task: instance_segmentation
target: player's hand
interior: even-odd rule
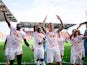
[[[5,5],[3,5],[2,8],[2,12],[7,12]]]
[[[62,19],[57,15],[56,15],[57,19]]]
[[[80,23],[79,26],[80,26],[84,23]]]
[[[29,46],[29,47],[33,52],[34,50],[33,46]]]

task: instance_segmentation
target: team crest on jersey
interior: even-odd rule
[[[53,34],[48,36],[52,37],[50,38],[54,38],[56,36]]]
[[[16,30],[14,33],[14,34],[17,38],[19,36]]]
[[[38,33],[38,38],[42,38],[43,37],[39,34]]]

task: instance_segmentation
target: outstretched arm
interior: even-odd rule
[[[87,21],[84,22],[79,24],[80,25],[76,28],[79,29],[83,24],[87,24]]]
[[[23,39],[27,47],[28,47],[33,50],[34,50],[33,47],[29,45],[26,39]]]
[[[23,39],[27,47],[29,47],[30,46],[27,41],[26,39]]]
[[[59,33],[64,27],[64,25],[61,19],[57,14],[56,16],[58,20],[59,18],[61,25],[58,31]]]
[[[6,38],[4,45],[4,49],[5,51],[7,40]]]
[[[6,22],[7,23],[9,28],[11,27],[11,25],[9,21],[7,20],[6,13],[6,7],[4,6],[3,5],[2,10],[3,14]]]
[[[79,29],[83,23],[80,23],[78,27],[75,29]]]

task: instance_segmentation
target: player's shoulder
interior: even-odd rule
[[[10,34],[6,36],[6,39],[10,38],[12,36]]]

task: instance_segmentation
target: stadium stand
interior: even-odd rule
[[[3,17],[2,11],[2,7],[5,6],[7,10],[7,13],[6,13],[8,20],[13,22],[17,22],[17,20],[7,7],[3,2],[4,1],[0,0],[0,22],[5,21]]]

